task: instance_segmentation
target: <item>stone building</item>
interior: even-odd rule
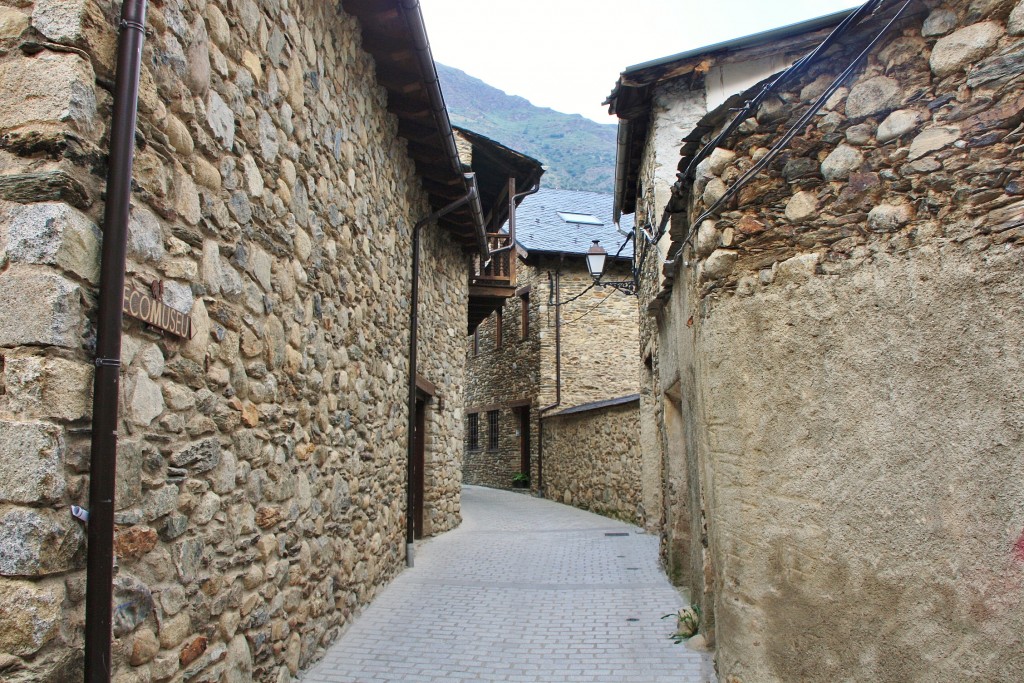
[[[124,315],[116,496],[113,669],[115,681],[285,681],[307,666],[404,563],[409,506],[420,501],[417,532],[436,533],[458,525],[463,431],[464,335],[469,318],[471,258],[488,244],[481,212],[499,223],[508,212],[499,196],[510,175],[523,185],[539,170],[488,155],[486,141],[471,143],[469,166],[460,163],[415,2],[344,0],[341,4],[187,0],[150,6],[143,60],[127,269],[132,314],[159,306],[177,325],[170,331]],[[86,554],[84,526],[69,511],[72,504],[88,508],[89,444],[99,253],[118,8],[88,0],[38,0],[0,7],[0,679],[13,682],[81,680]],[[413,227],[436,210],[468,195],[475,181],[481,199],[426,225],[422,232],[417,379],[422,398],[420,490],[406,497],[411,258]]]
[[[637,346],[636,299],[610,287],[594,286],[584,255],[596,239],[610,252],[604,280],[631,281],[632,243],[614,228],[610,195],[560,190],[541,190],[523,201],[516,213],[515,240],[517,249],[516,294],[503,308],[483,321],[468,341],[464,482],[508,489],[518,473],[528,474],[531,488],[560,501],[629,519],[640,516],[636,432],[638,378],[634,362]]]
[[[1024,3],[992,0],[942,2],[871,1],[842,22],[823,49],[779,79],[775,74],[705,113],[677,120],[656,97],[671,90],[706,98],[714,65],[750,50],[776,50],[758,39],[690,55],[664,72],[679,80],[632,85],[634,74],[624,74],[609,102],[625,115],[629,98],[655,94],[643,138],[620,146],[618,202],[648,234],[639,236],[641,273],[642,423],[645,478],[661,479],[670,566],[703,610],[702,634],[715,649],[720,680],[735,682],[867,680],[1019,680],[1024,626],[1024,443],[1021,355],[1024,205],[1020,198],[1024,104]],[[674,127],[675,149],[657,134],[661,124]]]

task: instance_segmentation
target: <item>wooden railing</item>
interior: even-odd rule
[[[515,249],[508,234],[491,233],[487,236],[489,249],[492,253],[490,263],[483,267],[479,253],[473,256],[470,277],[470,284],[481,286],[500,286],[511,287],[515,285],[515,268],[516,262]]]

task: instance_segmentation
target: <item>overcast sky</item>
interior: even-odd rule
[[[615,121],[600,104],[610,92],[620,72],[628,66],[857,6],[857,0],[515,0],[420,0],[433,53],[436,61],[462,70],[510,94],[521,95],[536,105],[578,114],[607,124]]]

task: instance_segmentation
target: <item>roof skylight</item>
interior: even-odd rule
[[[560,218],[567,223],[572,223],[588,225],[603,225],[603,222],[596,217],[590,214],[586,214],[566,212],[557,212]]]

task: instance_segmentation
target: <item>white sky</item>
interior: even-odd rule
[[[569,113],[578,113],[605,124],[615,121],[600,104],[611,91],[620,72],[628,66],[842,10],[862,4],[851,0],[420,0],[433,54],[436,61],[462,70],[510,94],[523,96],[534,104]]]

